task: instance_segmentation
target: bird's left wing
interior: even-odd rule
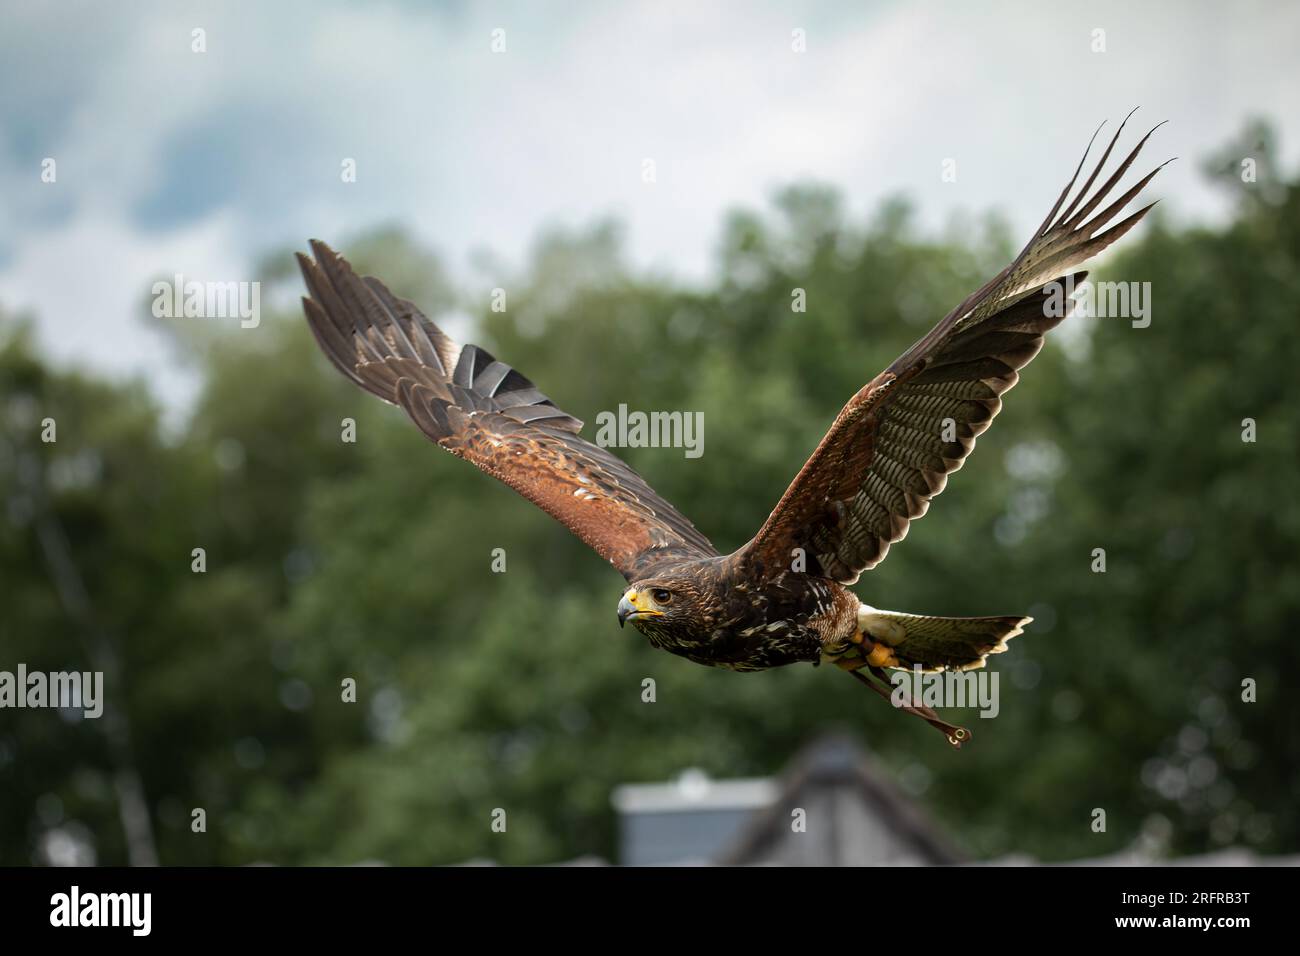
[[[1044,334],[1064,319],[1073,303],[1064,293],[1087,276],[1067,273],[1131,230],[1150,208],[1149,204],[1102,232],[1158,171],[1159,166],[1095,215],[1149,137],[1144,137],[1101,187],[1088,196],[1124,128],[1122,123],[1097,165],[1069,206],[1064,205],[1083,167],[1083,159],[1036,234],[1008,267],[970,296],[848,402],[756,536],[735,555],[758,577],[777,575],[802,558],[807,572],[850,584],[884,558],[891,543],[903,539],[911,520],[922,516],[1002,406],[1000,396],[1016,384],[1019,372],[1041,349]]]
[[[665,557],[717,555],[709,541],[623,461],[579,436],[583,423],[560,410],[523,375],[475,345],[458,346],[410,302],[396,298],[378,279],[358,277],[344,259],[322,242],[311,243],[315,261],[299,253],[298,260],[311,295],[302,299],[309,325],[324,353],[347,378],[385,401],[399,405],[432,441],[501,481],[560,521],[631,581]]]

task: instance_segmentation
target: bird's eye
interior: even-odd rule
[[[673,597],[670,591],[662,589],[654,589],[651,593],[653,600],[660,605],[668,605]]]

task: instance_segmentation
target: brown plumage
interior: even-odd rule
[[[880,611],[863,604],[846,586],[881,561],[964,461],[1050,330],[1062,321],[1073,303],[1060,295],[1087,275],[1070,271],[1130,230],[1152,206],[1148,205],[1105,229],[1160,167],[1096,213],[1141,150],[1149,132],[1102,185],[1088,195],[1124,129],[1122,123],[1094,170],[1067,206],[1083,160],[1036,234],[1009,266],[946,315],[931,331],[851,398],[753,539],[726,557],[624,462],[579,436],[583,423],[559,409],[524,376],[475,345],[458,346],[411,303],[394,297],[376,278],[361,278],[324,243],[312,241],[314,259],[298,256],[310,295],[302,300],[309,325],[326,355],[352,382],[402,409],[431,440],[510,486],[561,522],[615,567],[631,584],[619,605],[619,622],[631,621],[655,646],[699,663],[746,671],[802,662],[832,661],[887,697],[862,671],[886,680],[883,668],[966,669],[981,666],[1029,621],[1027,617],[941,618]],[[959,742],[970,735],[920,706],[907,707]]]

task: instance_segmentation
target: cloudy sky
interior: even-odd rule
[[[378,223],[401,222],[445,257],[454,275],[466,277],[483,249],[520,263],[541,227],[621,217],[632,262],[696,281],[710,275],[723,211],[736,205],[761,206],[780,185],[809,178],[839,186],[854,213],[865,215],[882,197],[902,191],[919,203],[923,222],[937,229],[956,213],[1001,210],[1022,233],[1041,220],[1096,125],[1140,105],[1134,133],[1165,118],[1149,158],[1182,157],[1149,188],[1178,220],[1212,220],[1223,215],[1222,198],[1200,178],[1197,163],[1257,115],[1276,124],[1288,170],[1300,165],[1299,3],[833,3],[645,2],[599,3],[89,2],[0,0],[0,309],[33,313],[48,354],[119,374],[143,373],[166,394],[170,362],[146,305],[151,280],[176,272],[207,280],[243,279],[259,256],[319,236],[336,242]],[[356,183],[340,181],[344,158],[357,161]],[[41,182],[46,157],[57,163],[57,182]],[[945,159],[956,160],[956,183],[940,178]],[[642,181],[645,160],[654,160],[657,182]],[[195,28],[203,29],[207,52],[193,51]],[[792,50],[796,29],[806,37],[806,52]]]

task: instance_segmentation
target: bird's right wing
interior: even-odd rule
[[[310,295],[302,299],[309,326],[325,354],[348,379],[379,398],[402,407],[419,428],[437,444],[503,482],[558,520],[632,581],[664,558],[713,556],[718,552],[698,530],[619,458],[580,437],[582,422],[560,410],[523,375],[475,345],[458,346],[410,302],[395,298],[378,279],[357,277],[346,260],[320,241],[311,242],[315,259],[297,255]]]
[[[1067,292],[1087,274],[1069,272],[1119,238],[1140,221],[1154,202],[1106,228],[1158,171],[1158,167],[1096,214],[1149,137],[1149,132],[1090,197],[1089,193],[1123,130],[1123,124],[1070,205],[1064,205],[1083,167],[1083,159],[1033,238],[1009,266],[956,307],[927,334],[850,399],[760,530],[737,555],[759,578],[778,574],[790,568],[794,555],[803,554],[806,571],[849,584],[884,558],[891,544],[904,538],[911,521],[923,515],[1001,408],[1001,396],[1016,384],[1019,372],[1040,350],[1046,333],[1065,318],[1073,304]]]

